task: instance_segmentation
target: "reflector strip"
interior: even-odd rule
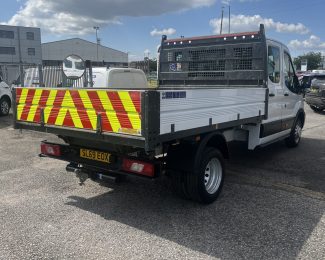
[[[17,112],[17,120],[27,122],[40,123],[41,119],[41,111],[43,108],[44,114],[44,121],[45,125],[49,125],[76,128],[80,129],[97,130],[97,119],[100,114],[102,124],[101,127],[103,132],[124,133],[134,135],[141,135],[141,91],[116,91],[81,89],[83,90],[72,89],[68,90],[64,90],[36,88],[16,88]]]

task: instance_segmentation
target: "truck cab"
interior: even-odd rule
[[[267,42],[267,62],[269,98],[268,99],[268,118],[262,122],[260,137],[261,137],[260,144],[268,143],[270,141],[288,134],[291,130],[299,113],[303,113],[304,107],[303,97],[301,94],[301,87],[296,76],[289,50],[284,44],[274,40],[268,39]],[[304,118],[301,123],[304,124]]]
[[[2,78],[0,75],[0,116],[3,116],[8,115],[11,107],[12,102],[12,98],[11,89],[8,85]]]

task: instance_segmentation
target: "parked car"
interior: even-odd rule
[[[304,74],[301,79],[301,84],[303,88],[307,89],[311,87],[312,80],[316,79],[319,80],[325,80],[325,73],[307,73],[309,74]]]
[[[3,116],[8,115],[11,107],[12,102],[12,98],[11,89],[5,81],[4,82],[1,76],[0,77],[0,116]]]
[[[321,80],[317,79],[314,79],[311,84],[311,87],[309,91],[307,91],[306,96],[306,101],[307,103],[314,111],[319,112],[325,109],[325,79]]]

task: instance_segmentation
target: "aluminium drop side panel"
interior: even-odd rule
[[[252,123],[257,123],[265,116],[266,110],[266,88],[236,88],[196,89],[160,91],[160,135],[172,134],[178,132],[216,125],[245,120],[245,122]]]

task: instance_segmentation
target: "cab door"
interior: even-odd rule
[[[282,81],[284,92],[284,104],[282,112],[282,119],[283,123],[282,124],[283,130],[291,129],[296,117],[299,108],[300,108],[302,100],[302,96],[299,92],[299,84],[295,78],[295,73],[292,61],[290,56],[288,52],[284,49],[283,56],[283,81]]]
[[[281,132],[282,126],[282,108],[284,104],[284,93],[283,86],[281,80],[282,68],[282,64],[281,45],[275,42],[269,40],[268,43],[268,86],[269,90],[268,107],[268,119],[263,122],[263,129],[261,133],[262,138]]]

